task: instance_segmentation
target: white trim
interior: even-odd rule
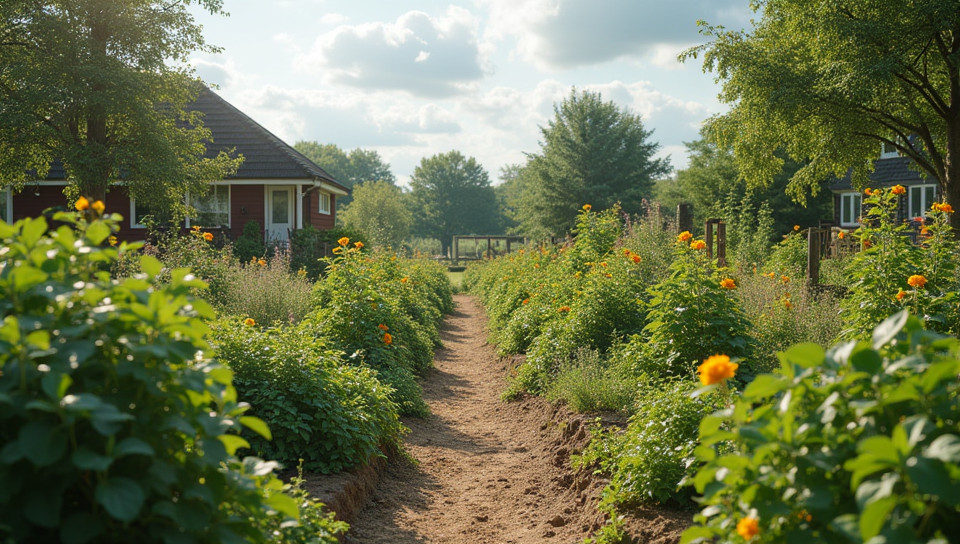
[[[909,186],[907,195],[908,199],[907,211],[910,219],[917,217],[924,217],[930,212],[930,207],[933,203],[938,201],[938,195],[939,189],[938,184],[921,184],[917,185]],[[913,198],[915,190],[920,191],[920,210],[913,210]],[[926,194],[926,189],[933,189],[933,196],[932,200],[928,201],[924,198]]]
[[[332,214],[332,199],[330,193],[322,191],[318,191],[318,199],[317,210],[319,214],[328,215]],[[326,201],[324,206],[324,200]]]
[[[348,196],[349,192],[339,188],[329,183],[321,181],[318,185],[320,188],[332,194],[342,196]]]
[[[845,192],[840,194],[840,208],[838,218],[840,226],[847,227],[852,227],[859,226],[858,220],[862,211],[862,194],[858,192]],[[856,211],[856,216],[847,221],[844,221],[845,210],[852,204],[847,204],[846,201],[855,198],[859,199],[860,205]]]
[[[303,228],[303,188],[302,184],[297,184],[295,190],[295,225],[298,230]]]
[[[271,206],[271,199],[270,190],[278,191],[282,187],[270,186],[264,186],[264,231],[265,241],[269,243],[271,240],[270,234],[274,224],[273,221]],[[294,185],[289,184],[283,187],[286,189],[291,199],[295,194]],[[288,213],[294,213],[294,203],[290,202],[288,205]],[[291,221],[286,223],[292,227],[296,221]],[[280,240],[285,240],[285,237],[281,237]]]
[[[13,223],[12,219],[12,215],[13,211],[12,204],[13,196],[10,187],[6,187],[1,189],[0,188],[0,193],[5,197],[3,205],[3,217],[0,218],[9,224]]]

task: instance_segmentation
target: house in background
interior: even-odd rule
[[[205,156],[213,158],[223,151],[233,150],[245,159],[235,175],[215,183],[206,196],[188,202],[199,211],[196,219],[187,219],[183,227],[220,228],[231,240],[240,236],[247,222],[255,221],[260,225],[266,242],[286,242],[291,231],[310,226],[320,229],[332,229],[335,224],[336,197],[349,194],[349,190],[318,166],[249,117],[208,89],[204,89],[190,109],[202,112],[205,127],[210,130],[213,142],[208,144]],[[46,208],[66,205],[62,190],[68,183],[63,167],[55,163],[45,180],[26,185],[20,193],[12,193],[9,188],[0,189],[0,219],[10,222],[26,217],[40,216]],[[144,217],[149,214],[149,203],[138,202],[130,198],[125,188],[119,185],[111,188],[106,196],[106,211],[122,214],[125,218],[117,237],[122,240],[136,240],[145,238]]]
[[[905,198],[901,198],[896,220],[900,222],[924,216],[934,202],[938,201],[940,197],[937,180],[923,177],[919,171],[911,166],[912,162],[908,157],[900,156],[893,146],[884,145],[881,155],[874,163],[874,170],[869,176],[869,187],[874,189],[879,188],[888,188],[898,184],[904,186],[907,190]],[[830,185],[830,189],[834,197],[834,224],[843,228],[856,228],[860,226],[859,219],[863,211],[863,192],[853,188],[849,174]]]

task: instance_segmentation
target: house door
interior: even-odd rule
[[[265,230],[268,242],[288,242],[289,232],[294,228],[294,186],[267,186],[267,209]]]

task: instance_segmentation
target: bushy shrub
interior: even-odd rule
[[[326,267],[326,263],[323,259],[330,256],[330,251],[338,245],[336,241],[343,237],[359,239],[358,233],[351,229],[343,227],[337,227],[333,229],[320,230],[308,225],[303,228],[293,231],[290,238],[290,245],[292,257],[290,264],[292,273],[302,269],[306,271],[308,277],[312,280],[318,280]]]
[[[205,282],[207,287],[203,292],[203,297],[213,303],[219,302],[231,282],[230,271],[235,262],[228,244],[218,244],[215,236],[198,228],[192,228],[188,234],[182,236],[178,229],[171,229],[155,235],[156,241],[145,246],[142,250],[143,254],[157,257],[163,263],[164,268],[159,275],[159,281],[164,282],[169,280],[171,271],[180,268],[189,268],[194,275]]]
[[[580,348],[574,352],[572,360],[560,365],[555,379],[549,384],[546,396],[549,401],[563,401],[573,410],[580,413],[600,411],[615,412],[628,412],[632,406],[635,391],[636,379],[623,373],[621,369],[612,365],[595,350]]]
[[[289,249],[275,248],[273,254],[267,258],[252,259],[246,262],[232,264],[227,271],[228,281],[216,303],[219,314],[253,318],[258,324],[269,325],[284,322],[298,322],[313,310],[312,295],[313,283],[309,280],[305,271],[290,272],[291,253]]]
[[[593,439],[577,462],[584,467],[596,463],[600,471],[610,476],[610,482],[603,492],[603,503],[632,506],[653,503],[665,503],[672,500],[682,503],[688,502],[690,491],[680,486],[683,479],[691,473],[690,460],[697,445],[697,433],[701,419],[721,406],[719,395],[691,396],[697,387],[693,381],[680,379],[665,382],[643,379],[637,392],[636,412],[632,415],[626,428],[622,431],[615,427],[605,430],[595,429]]]
[[[871,341],[843,343],[826,352],[815,344],[798,344],[783,353],[780,373],[761,375],[749,385],[731,409],[709,416],[702,421],[697,456],[703,464],[692,480],[704,509],[695,518],[696,525],[684,533],[681,543],[700,541],[740,542],[749,537],[752,542],[960,542],[960,405],[957,401],[960,390],[960,341],[923,330],[921,321],[902,312],[884,321],[873,332]]]
[[[307,469],[326,473],[336,472],[366,463],[372,456],[381,454],[381,448],[398,448],[401,431],[396,405],[389,399],[391,390],[380,383],[370,369],[346,364],[342,353],[328,348],[325,339],[317,336],[308,324],[265,330],[255,324],[248,325],[235,318],[225,318],[216,322],[212,328],[212,338],[217,358],[234,372],[234,381],[240,400],[251,403],[251,413],[265,421],[273,432],[272,441],[248,432],[244,434],[255,454],[292,464],[300,460]]]
[[[229,370],[209,360],[203,320],[213,317],[210,306],[190,293],[204,286],[184,269],[168,270],[166,283],[157,282],[164,266],[150,255],[140,258],[141,275],[113,281],[107,271],[120,253],[134,250],[137,245],[110,246],[106,241],[122,219],[117,215],[101,218],[92,206],[82,217],[60,212],[53,218],[64,223],[51,233],[44,218],[22,220],[12,226],[0,221],[0,317],[0,540],[19,542],[229,542],[308,541],[294,534],[297,518],[308,519],[313,531],[309,541],[331,542],[343,527],[322,514],[314,502],[299,502],[284,493],[285,486],[271,473],[277,464],[250,457],[240,461],[233,454],[247,442],[236,434],[243,426],[269,436],[265,423],[246,414],[238,401]]]
[[[243,225],[242,234],[232,243],[232,252],[235,259],[240,262],[244,263],[266,257],[266,248],[264,242],[264,232],[259,222],[250,220]]]

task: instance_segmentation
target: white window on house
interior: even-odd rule
[[[862,196],[859,192],[844,193],[840,195],[840,226],[857,226],[859,223],[859,218],[861,214]]]
[[[0,220],[9,223],[11,222],[12,210],[12,199],[9,187],[4,189],[0,189]]]
[[[891,143],[887,142],[883,142],[881,152],[880,158],[882,159],[898,157],[899,155],[899,151],[896,146]]]
[[[230,227],[230,185],[212,185],[208,193],[202,197],[192,199],[192,205],[197,210],[197,215],[195,219],[191,219],[188,226],[197,226],[210,228],[223,226]]]
[[[920,217],[924,217],[929,211],[932,204],[936,202],[937,192],[937,186],[932,184],[927,185],[919,185],[909,187],[909,218]]]
[[[141,202],[137,202],[134,198],[130,198],[130,224],[131,228],[146,228],[146,224],[144,222],[144,218],[148,216],[154,215],[154,213],[148,205]]]
[[[331,195],[328,193],[318,192],[319,196],[318,211],[320,213],[327,214],[331,214]]]

